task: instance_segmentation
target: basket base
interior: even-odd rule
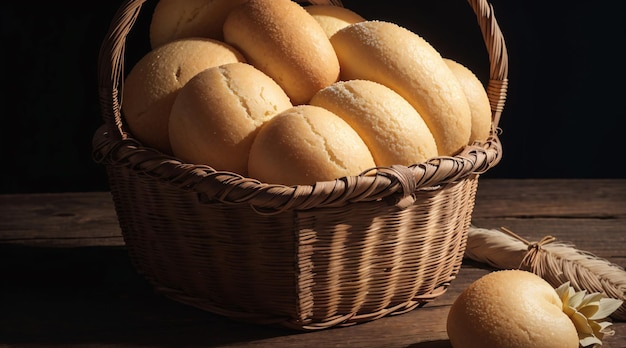
[[[430,294],[422,296],[418,301],[411,301],[388,308],[383,309],[375,313],[368,313],[364,315],[353,313],[338,315],[334,317],[328,318],[320,322],[306,324],[288,317],[278,317],[255,313],[243,313],[239,311],[230,311],[221,307],[217,307],[209,301],[201,299],[190,297],[186,294],[178,290],[161,287],[154,285],[156,292],[171,300],[238,322],[249,324],[265,326],[304,332],[315,331],[332,328],[348,327],[368,322],[390,316],[401,315],[422,307],[444,294],[447,290],[449,284],[437,288]],[[425,299],[428,297],[432,298],[429,300]]]
[[[245,204],[225,204],[218,202],[201,202],[196,193],[185,191],[123,167],[111,166],[109,170],[113,199],[129,254],[137,270],[161,293],[174,300],[239,321],[304,330],[316,330],[338,326],[348,326],[414,310],[443,294],[460,269],[471,219],[478,175],[415,193],[415,203],[403,209],[384,201],[351,203],[338,207],[283,212],[264,216]]]

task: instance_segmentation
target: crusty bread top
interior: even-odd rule
[[[170,117],[169,130],[171,144],[174,155],[190,163],[205,164],[219,170],[225,170],[247,175],[247,164],[250,147],[259,128],[276,114],[292,106],[288,97],[280,87],[269,77],[249,64],[243,63],[231,63],[207,69],[194,76],[180,91],[173,105]]]
[[[334,180],[341,177],[356,175],[375,166],[372,156],[364,142],[352,128],[338,116],[323,108],[310,105],[300,105],[289,109],[275,116],[261,128],[254,141],[250,152],[249,167],[249,175],[264,182],[287,185],[306,184],[313,184],[318,181]]]
[[[448,315],[447,329],[452,345],[456,348],[503,347],[520,348],[525,347],[542,348],[565,347],[577,348],[579,344],[577,331],[571,320],[562,310],[562,303],[555,290],[547,281],[530,272],[519,270],[502,270],[492,272],[480,278],[463,291],[453,304]]]
[[[152,50],[144,56],[134,65],[124,81],[122,108],[125,119],[133,135],[147,146],[151,146],[167,153],[171,152],[169,143],[167,126],[171,107],[178,92],[186,82],[199,72],[207,68],[224,64],[245,61],[244,56],[231,46],[219,41],[205,38],[186,38],[167,43]]]
[[[290,0],[250,0],[231,11],[224,24],[224,40],[240,50],[244,55],[248,62],[274,79],[290,97],[294,105],[307,103],[315,92],[339,79],[339,64],[333,48],[326,34],[318,22],[299,4]]]
[[[427,126],[417,111],[402,97],[394,91],[383,85],[369,80],[340,81],[319,91],[312,99],[310,104],[323,107],[343,118],[347,122],[355,129],[368,146],[378,166],[404,165],[406,166],[423,162],[430,158],[434,157],[438,154],[434,138]]]
[[[196,37],[205,37],[218,40],[223,40],[223,35],[222,28],[226,17],[232,9],[247,0],[159,0],[157,3],[153,12],[149,29],[151,47],[155,48],[165,43],[183,38]]]
[[[469,143],[476,141],[484,142],[488,137],[490,133],[492,125],[492,113],[489,98],[485,89],[482,83],[474,73],[468,68],[460,63],[448,58],[443,59],[455,75],[459,81],[467,98],[470,107],[472,119],[471,133]]]
[[[367,20],[359,14],[347,8],[339,6],[329,5],[323,5],[310,5],[305,7],[305,10],[313,16],[323,28],[329,38],[337,31],[351,24],[353,24]]]
[[[363,79],[378,82],[392,89],[409,101],[424,119],[435,138],[440,155],[454,155],[468,143],[471,130],[471,117],[469,105],[458,80],[447,66],[438,51],[420,36],[394,23],[371,20],[350,25],[340,30],[330,38],[340,62],[342,80]]]

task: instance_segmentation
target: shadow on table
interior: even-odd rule
[[[235,322],[176,302],[154,293],[149,285],[136,273],[123,247],[44,248],[6,244],[0,244],[0,329],[0,344],[47,344],[69,344],[84,345],[88,344],[182,346],[198,345],[207,346],[228,344],[294,334],[298,332]]]

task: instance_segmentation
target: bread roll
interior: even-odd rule
[[[357,132],[367,145],[377,166],[390,166],[395,164],[408,165],[420,163],[438,155],[434,138],[418,112],[401,96],[389,88],[376,82],[365,80],[340,81],[319,91],[312,99],[310,104],[322,107],[336,114],[346,121]]]
[[[579,348],[579,341],[577,331],[572,321],[562,310],[562,302],[555,290],[548,282],[533,273],[519,270],[494,271],[480,278],[463,291],[451,306],[447,321],[447,331],[451,344],[455,348],[482,348],[487,347],[532,348]]]
[[[365,21],[365,18],[353,11],[344,7],[331,5],[323,5],[310,5],[305,7],[305,10],[315,18],[324,30],[329,38],[337,31],[351,24]]]
[[[471,112],[471,132],[469,145],[476,141],[483,142],[488,138],[491,130],[492,115],[490,103],[487,93],[482,83],[474,73],[467,67],[451,59],[445,58],[443,59],[458,79],[462,87],[469,104]]]
[[[239,49],[250,63],[271,77],[284,89],[294,105],[307,103],[316,92],[336,81],[339,76],[339,64],[333,48],[321,25],[301,6],[292,0],[250,0],[235,9],[228,15],[223,28],[225,41]]]
[[[126,122],[133,136],[147,146],[153,147],[163,152],[171,154],[168,131],[168,121],[171,107],[179,90],[190,79],[199,72],[207,68],[229,63],[245,61],[244,57],[232,47],[222,42],[204,38],[190,38],[177,40],[155,48],[142,57],[132,68],[125,80],[123,91],[122,108]]]
[[[252,142],[262,124],[278,113],[292,106],[288,97],[280,87],[268,76],[247,63],[231,63],[207,69],[194,76],[180,91],[172,107],[169,123],[170,141],[174,155],[187,162],[208,165],[215,169],[235,172],[247,176],[248,156]]]
[[[375,166],[372,156],[364,142],[352,128],[338,116],[323,108],[310,105],[300,105],[283,111],[262,126],[251,147],[249,162],[249,175],[263,182],[286,185],[311,184],[320,181],[334,180],[341,177],[357,175],[366,170]]]
[[[453,155],[468,144],[471,130],[471,115],[468,103],[460,84],[441,56],[431,45],[418,35],[404,28],[392,23],[381,21],[367,21],[350,25],[340,30],[330,38],[340,62],[342,80],[361,79],[378,82],[392,89],[405,98],[420,114],[433,134],[440,155]]]
[[[227,15],[233,8],[248,0],[159,0],[156,5],[152,16],[149,30],[151,47],[155,48],[163,44],[177,39],[193,37],[205,37],[222,41],[223,37],[222,27]]]

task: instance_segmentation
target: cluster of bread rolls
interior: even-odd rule
[[[132,67],[125,80],[122,99],[122,110],[129,131],[142,143],[187,162],[208,165],[217,170],[231,171],[269,183],[289,185],[308,184],[359,174],[378,166],[417,164],[437,156],[452,156],[470,143],[486,140],[491,128],[491,113],[486,91],[477,77],[465,66],[446,58],[416,33],[390,22],[366,19],[349,9],[330,5],[316,5],[288,0],[160,0],[154,10],[150,27],[151,50]]]

